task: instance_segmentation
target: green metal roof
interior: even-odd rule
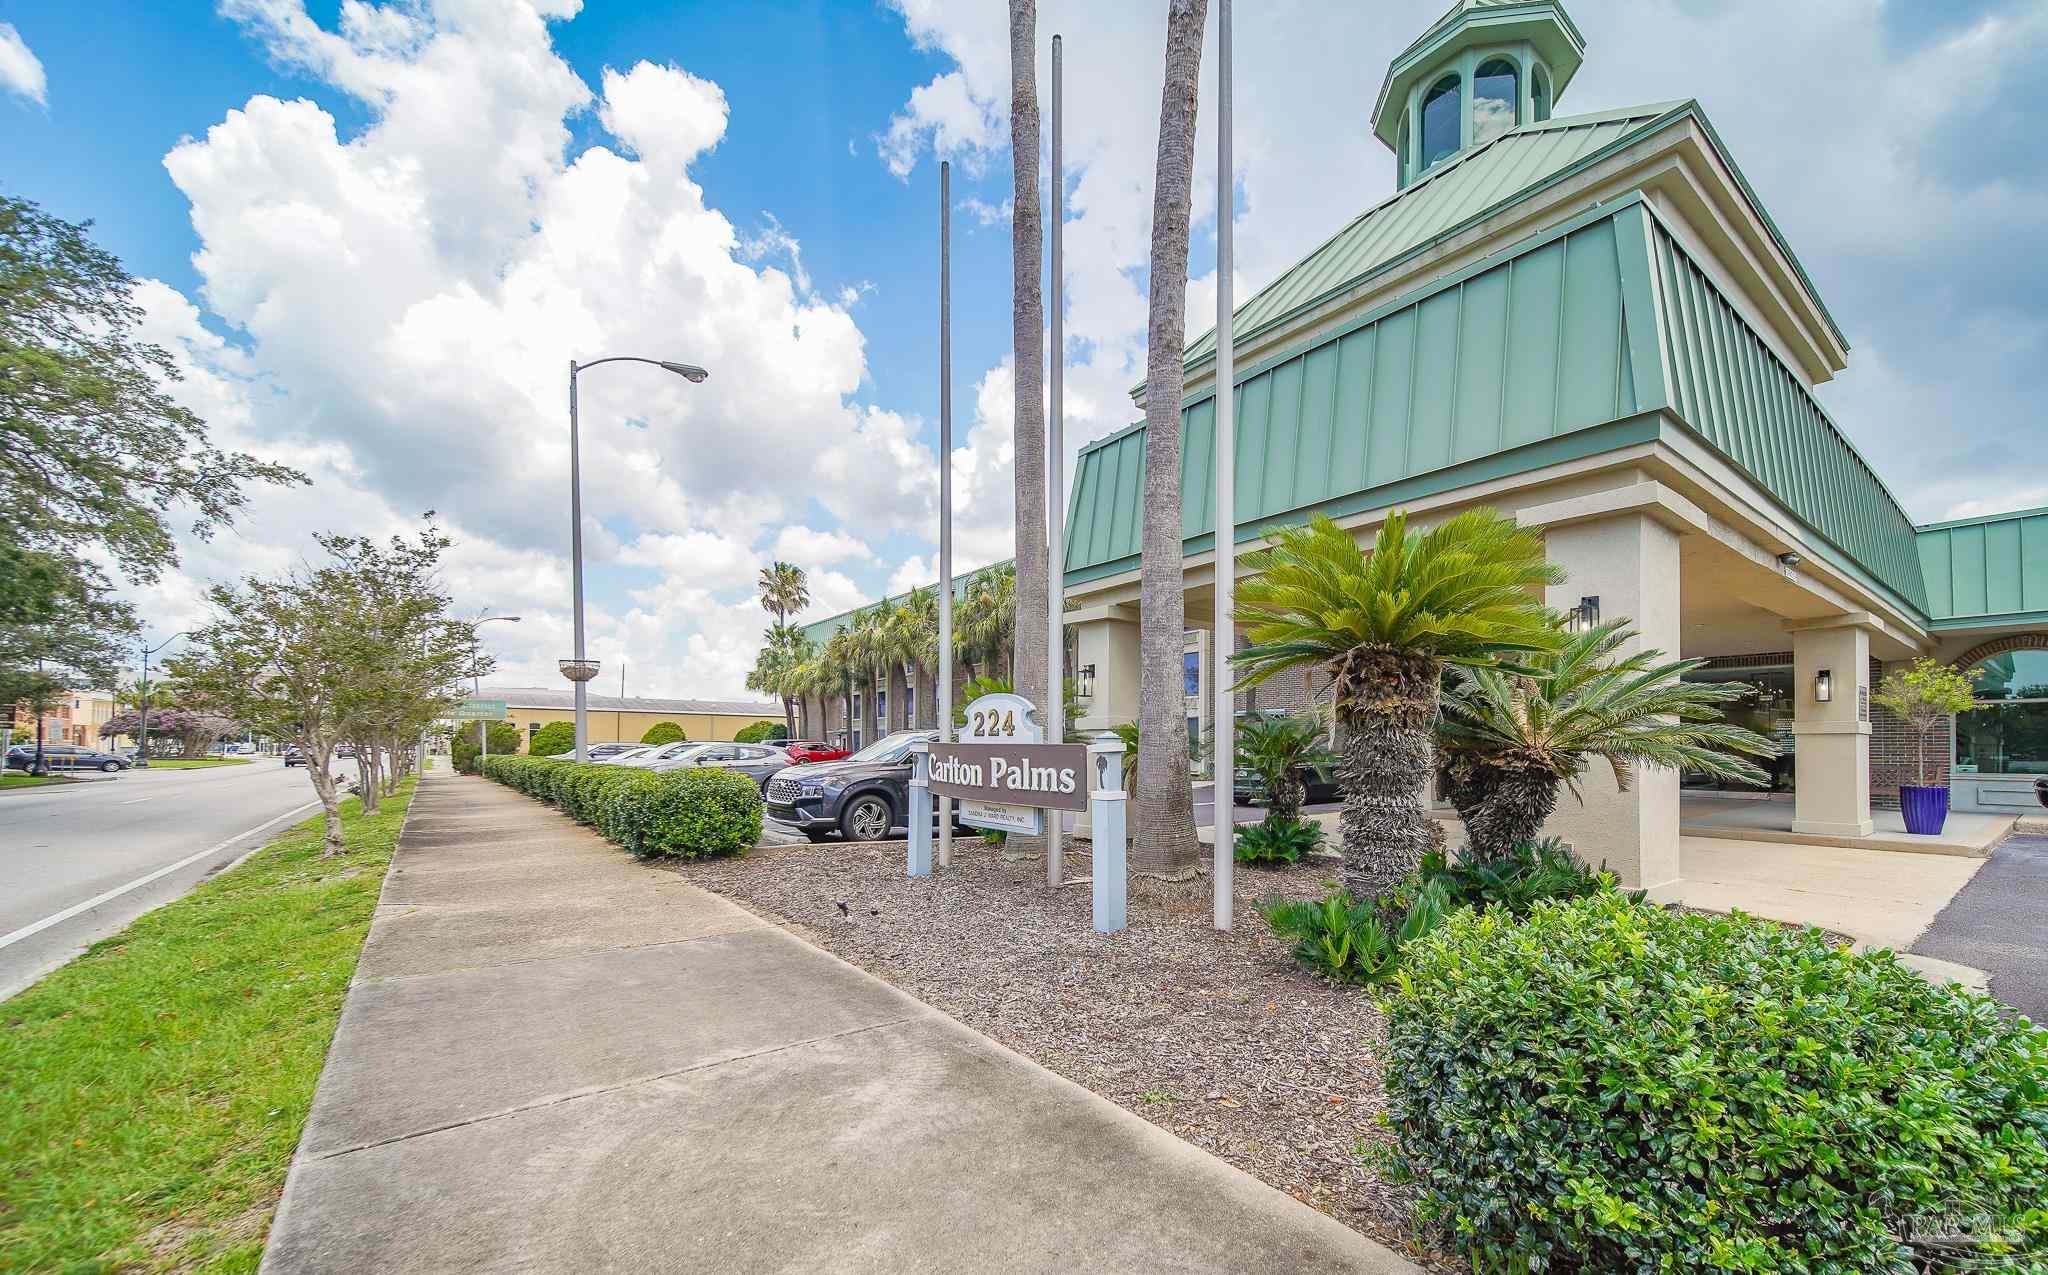
[[[1411,253],[1520,198],[1585,158],[1630,142],[1690,103],[1668,102],[1526,124],[1440,164],[1412,184],[1362,214],[1238,307],[1232,324],[1239,343],[1249,340],[1298,312],[1401,261]],[[1188,346],[1189,366],[1214,355],[1214,326]]]
[[[1637,412],[1655,373],[1654,344],[1634,337],[1654,332],[1652,313],[1624,314],[1623,264],[1612,209],[1600,209],[1423,290],[1378,308],[1311,348],[1244,370],[1237,386],[1236,506],[1244,538],[1259,524],[1488,456],[1503,454]],[[1129,566],[1139,547],[1144,431],[1141,424],[1090,446],[1079,458],[1069,521],[1067,570],[1089,577]],[[1183,536],[1201,536],[1212,530],[1214,394],[1207,391],[1183,409]],[[1650,352],[1651,364],[1638,369],[1638,350]]]
[[[1640,194],[1631,194],[1368,312],[1317,343],[1241,371],[1236,386],[1239,541],[1318,509],[1336,514],[1380,507],[1660,436],[1674,428],[1704,442],[1747,473],[1815,533],[1825,556],[1909,609],[1928,613],[1914,528],[1896,499],[1808,391],[1666,230]],[[1077,468],[1068,532],[1068,581],[1076,583],[1135,567],[1139,542],[1144,433],[1142,423],[1084,449]],[[1213,393],[1203,393],[1183,408],[1183,533],[1186,552],[1206,550],[1212,526]],[[1661,425],[1653,409],[1666,409],[1681,425]]]
[[[1928,597],[1928,614],[1936,623],[1951,622],[1947,627],[1962,627],[1964,622],[1991,623],[2048,611],[2048,509],[2031,509],[1932,524],[1917,529],[1917,549]]]

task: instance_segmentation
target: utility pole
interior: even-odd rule
[[[1234,172],[1232,150],[1232,41],[1231,0],[1219,0],[1217,228],[1217,349],[1215,365],[1214,498],[1214,604],[1212,671],[1214,764],[1213,922],[1220,931],[1232,928],[1234,879],[1234,694],[1227,671],[1235,647],[1234,620],[1235,553],[1233,259]]]
[[[1051,43],[1051,120],[1050,161],[1053,195],[1050,243],[1050,389],[1046,444],[1047,646],[1047,743],[1063,743],[1067,726],[1064,703],[1063,546],[1064,517],[1063,450],[1063,224],[1064,220],[1062,36],[1055,34]],[[1058,888],[1063,882],[1062,811],[1045,811],[1046,882],[1049,888]]]
[[[952,740],[953,651],[952,490],[950,458],[952,447],[950,307],[950,163],[942,160],[939,171],[940,216],[939,323],[939,577],[938,657],[939,667],[937,722],[940,742]],[[952,798],[941,795],[936,803],[939,832],[939,866],[949,868],[952,845]]]

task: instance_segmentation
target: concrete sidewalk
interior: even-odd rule
[[[270,1237],[265,1272],[568,1271],[1413,1271],[1409,1263],[1341,1225],[672,873],[644,866],[542,806],[480,779],[429,775],[418,790]]]

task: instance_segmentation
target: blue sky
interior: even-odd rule
[[[82,220],[141,277],[152,330],[186,365],[185,395],[231,444],[293,459],[317,478],[313,494],[263,495],[234,534],[187,550],[185,574],[141,596],[168,631],[195,619],[207,579],[288,565],[314,527],[386,530],[432,506],[463,541],[450,580],[464,606],[525,614],[523,625],[497,627],[507,679],[542,681],[567,648],[564,364],[624,350],[706,362],[714,379],[695,388],[637,369],[601,368],[584,383],[593,649],[645,693],[736,694],[762,621],[746,582],[770,556],[793,556],[812,572],[819,614],[932,572],[936,158],[954,160],[956,478],[965,562],[1007,554],[1009,508],[1007,58],[1002,5],[915,0],[735,4],[560,0],[225,0],[95,5],[1,0],[0,187]],[[2048,290],[2037,242],[2048,221],[2048,167],[2022,102],[2048,74],[2048,0],[1932,4],[1874,0],[1578,0],[1568,5],[1590,44],[1585,70],[1558,103],[1559,114],[1698,96],[1849,334],[1852,366],[1822,396],[1918,519],[2048,501],[2048,481],[2028,462],[2048,439]],[[1442,0],[1275,0],[1259,23],[1239,23],[1239,293],[1257,287],[1391,187],[1391,159],[1368,131],[1371,92],[1387,59],[1437,14]],[[1069,446],[1125,425],[1143,354],[1144,291],[1162,6],[1043,3],[1040,45],[1060,30],[1069,43]],[[1213,312],[1213,169],[1198,170],[1190,332]],[[1931,425],[1947,441],[1938,464],[1924,456]]]

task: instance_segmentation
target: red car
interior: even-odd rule
[[[850,750],[820,741],[780,741],[779,745],[788,751],[794,764],[800,765],[844,759],[850,755]]]

